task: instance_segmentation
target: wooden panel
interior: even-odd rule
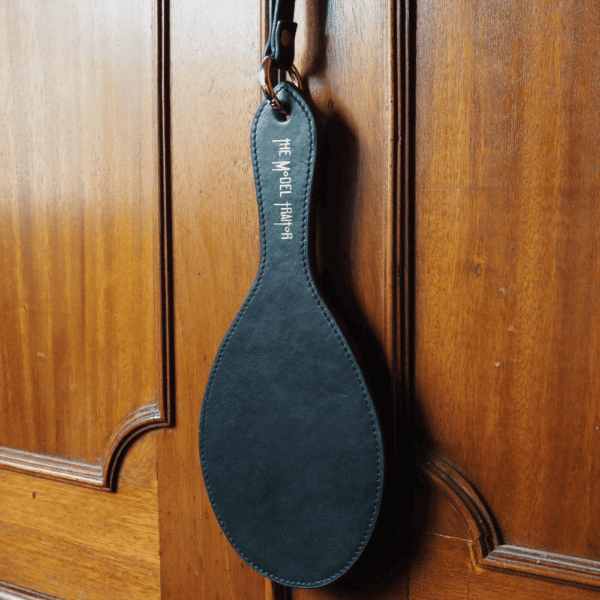
[[[409,587],[410,591],[408,598],[412,600],[439,600],[442,593],[444,600],[469,600],[469,583],[470,575],[473,570],[470,558],[470,544],[466,541],[450,537],[442,537],[430,534],[426,534],[420,544],[418,556],[414,559],[411,566]]]
[[[173,0],[170,11],[171,62],[173,221],[175,277],[174,281],[177,400],[177,427],[161,436],[158,462],[161,539],[161,582],[163,599],[272,598],[271,584],[241,561],[222,533],[213,513],[203,483],[198,452],[198,429],[201,401],[211,365],[221,340],[251,284],[257,268],[259,247],[258,226],[249,143],[251,121],[260,99],[256,76],[260,53],[260,5],[253,0],[229,0],[217,3],[211,0]]]
[[[323,177],[321,194],[318,199],[317,260],[322,279],[322,285],[359,344],[359,352],[376,351],[379,358],[391,368],[395,334],[392,324],[394,284],[393,252],[395,185],[395,108],[394,3],[373,3],[367,0],[339,0],[328,4],[327,11],[319,0],[308,0],[298,4],[295,17],[298,22],[296,64],[305,81],[323,126],[321,138]]]
[[[23,0],[3,4],[0,10],[0,137],[3,141],[0,164],[0,272],[1,278],[0,407],[0,462],[21,468],[52,472],[90,483],[108,485],[109,471],[124,439],[142,427],[166,422],[162,396],[161,301],[161,206],[157,113],[157,9],[154,0],[82,2]]]
[[[121,600],[132,600],[142,598],[159,600],[160,596],[159,539],[156,464],[156,445],[154,436],[146,436],[136,443],[128,453],[122,467],[118,494],[110,494],[0,469],[0,599],[45,598],[44,594],[64,600],[75,600],[83,598],[114,598],[116,593]]]
[[[554,582],[516,576],[509,576],[505,573],[489,571],[481,572],[477,577],[472,578],[469,589],[470,595],[468,600],[487,600],[504,597],[509,597],[516,600],[528,600],[542,598],[549,600],[595,600],[599,597],[597,591],[563,585]]]
[[[475,568],[471,558],[471,544],[463,540],[438,535],[426,534],[411,568],[409,600],[438,600],[442,598],[450,600],[489,600],[501,598],[509,598],[519,600],[545,599],[558,600],[594,600],[598,598],[598,592],[534,578],[530,579],[517,575]]]
[[[425,600],[429,598],[486,599],[505,597],[524,599],[551,598],[573,598],[590,599],[600,597],[600,591],[588,588],[597,586],[594,570],[597,570],[597,562],[500,543],[496,535],[494,522],[468,481],[441,457],[431,456],[424,469],[430,484],[427,495],[429,505],[427,522],[412,548],[409,575],[410,599]]]
[[[600,116],[597,100],[599,91],[600,5],[593,2],[530,0],[526,2],[461,1],[451,4],[428,0],[419,3],[417,31],[416,218],[417,227],[416,376],[418,398],[433,445],[465,472],[489,505],[506,543],[600,560],[600,517],[599,409],[600,303],[599,164]]]

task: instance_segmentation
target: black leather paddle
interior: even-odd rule
[[[205,482],[215,514],[228,540],[249,565],[272,580],[293,587],[320,587],[343,575],[357,559],[371,535],[380,505],[383,480],[383,456],[381,434],[373,403],[354,355],[316,287],[310,265],[310,200],[317,153],[317,128],[309,106],[298,89],[285,81],[274,90],[287,113],[285,117],[264,100],[253,121],[251,141],[262,240],[260,265],[254,285],[224,339],[214,363],[204,397],[200,426],[200,455]]]

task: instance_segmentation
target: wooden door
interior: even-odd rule
[[[361,349],[386,438],[387,475],[382,513],[370,545],[346,578],[320,590],[292,590],[273,585],[237,558],[213,517],[200,474],[197,427],[203,392],[219,343],[251,285],[259,260],[259,232],[248,138],[252,117],[261,99],[256,77],[264,36],[266,7],[260,0],[97,0],[9,0],[0,6],[0,274],[0,599],[294,599],[584,599],[600,597],[599,399],[600,395],[599,172],[600,5],[590,0],[438,1],[307,0],[296,3],[299,28],[297,63],[322,121],[325,174],[318,197],[317,248],[322,284]]]
[[[435,485],[442,488],[465,522],[461,529],[439,521],[431,528],[440,535],[423,537],[425,564],[438,571],[448,598],[588,598],[597,596],[600,580],[599,412],[600,385],[599,188],[600,114],[598,110],[600,30],[600,5],[588,1],[459,2],[447,3],[426,0],[416,7],[415,72],[415,218],[416,222],[415,371],[415,400],[421,411],[429,445],[441,456],[431,463]],[[432,578],[418,566],[411,589],[420,597],[436,597]]]

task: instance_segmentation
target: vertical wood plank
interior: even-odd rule
[[[259,252],[258,220],[249,143],[251,121],[261,99],[256,75],[260,60],[260,3],[253,0],[216,2],[189,0],[174,0],[170,7],[171,65],[173,233],[177,407],[176,429],[165,431],[159,442],[159,490],[161,525],[161,581],[163,599],[266,598],[271,591],[271,585],[242,561],[226,540],[214,516],[202,480],[198,449],[198,425],[204,388],[220,342],[250,288],[258,266]]]
[[[506,542],[600,560],[599,477],[598,393],[600,389],[599,301],[600,239],[598,225],[600,178],[600,114],[595,108],[600,87],[600,69],[595,58],[600,50],[600,8],[597,3],[535,1],[527,2],[461,2],[450,4],[429,0],[419,3],[417,115],[417,387],[429,430],[438,448],[465,472],[490,506]]]

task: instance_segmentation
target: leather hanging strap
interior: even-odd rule
[[[270,57],[272,60],[272,66],[279,70],[288,71],[291,69],[294,61],[295,43],[295,36],[297,28],[297,23],[293,22],[295,4],[295,0],[270,0],[270,11],[269,38],[264,51],[264,57]]]

